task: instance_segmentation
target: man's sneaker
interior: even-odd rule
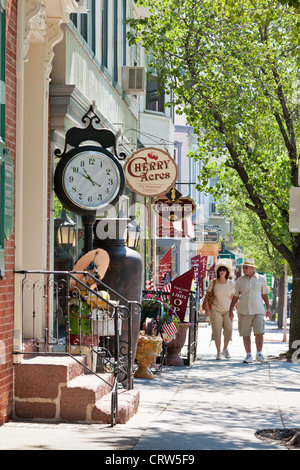
[[[229,353],[228,349],[226,349],[222,351],[222,355],[227,359],[230,359],[231,357],[230,353]]]
[[[256,358],[257,361],[261,363],[268,363],[268,362],[264,357],[262,353],[257,353]]]
[[[222,358],[221,353],[217,353],[216,360],[222,360]]]
[[[245,358],[243,362],[244,363],[252,363],[253,361],[252,354],[250,354],[248,353]]]

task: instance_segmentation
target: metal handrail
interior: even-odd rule
[[[22,349],[14,354],[66,355],[72,357],[75,361],[80,362],[87,371],[94,374],[111,387],[111,404],[112,408],[111,421],[111,427],[116,424],[118,417],[118,395],[117,391],[121,372],[125,374],[127,366],[127,389],[133,389],[133,361],[131,345],[132,341],[132,315],[142,308],[138,301],[130,301],[87,271],[61,271],[39,270],[16,270],[15,274],[23,275],[22,284],[22,324],[24,324],[24,291],[26,282],[31,283],[33,292],[32,307],[32,340],[36,347],[39,339],[35,337],[35,325],[38,315],[45,316],[44,335],[45,347],[44,351],[27,352]],[[86,328],[86,337],[90,336],[93,344],[94,333],[93,329],[92,308],[95,303],[97,313],[100,302],[105,302],[107,313],[110,312],[110,318],[114,320],[113,325],[114,330],[113,351],[113,362],[108,358],[114,374],[113,384],[105,380],[104,377],[77,359],[76,354],[72,354],[70,350],[70,307],[71,291],[77,295],[73,300],[77,301],[79,320],[79,340],[80,352],[83,345],[81,333],[81,322],[82,316],[81,305],[84,301],[81,294],[83,289],[86,293],[84,297],[86,301],[90,300],[90,314],[87,320],[91,320],[91,326],[90,335],[87,334],[88,329]],[[46,312],[49,307],[49,299],[50,281],[54,292],[53,303],[58,302],[57,309],[53,311],[53,321],[57,323],[57,334],[58,332],[58,315],[65,312],[58,301],[62,301],[68,314],[65,332],[65,351],[49,351],[59,345],[59,338],[54,342],[56,338],[52,335],[50,343],[49,324],[49,312],[38,313],[35,308],[35,286],[37,282],[41,283],[43,290],[42,311],[46,300]],[[125,366],[125,372],[121,365],[121,359],[119,354],[120,342],[119,321],[128,321],[128,348]],[[75,276],[79,274],[84,275],[88,281],[96,283],[98,288],[105,290],[118,299],[118,303],[105,298],[97,291],[93,289],[86,283]],[[42,275],[42,279],[34,283],[32,279],[29,279],[30,275]],[[96,351],[94,346],[90,348],[90,354],[98,354],[99,342]],[[46,280],[44,276],[49,276]],[[74,285],[70,286],[71,281]],[[56,275],[58,279],[54,280]]]

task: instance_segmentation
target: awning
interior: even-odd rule
[[[194,226],[191,217],[189,217],[181,221],[171,222],[165,219],[158,217],[156,219],[156,236],[159,238],[195,238]]]
[[[236,255],[232,252],[226,249],[223,250],[223,251],[219,253],[218,258],[236,259]]]

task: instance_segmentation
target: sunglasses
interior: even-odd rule
[[[222,267],[217,270],[219,271],[227,271],[227,268]]]

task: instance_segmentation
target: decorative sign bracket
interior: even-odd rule
[[[90,141],[96,142],[101,145],[102,148],[108,148],[112,147],[114,151],[115,156],[120,160],[122,159],[117,155],[116,144],[116,137],[114,133],[108,129],[104,128],[94,128],[93,122],[100,125],[100,119],[95,113],[92,104],[88,111],[82,118],[82,122],[85,123],[89,121],[88,125],[84,128],[75,127],[71,128],[66,132],[65,141],[65,146],[63,152],[59,149],[55,149],[54,154],[58,157],[62,157],[66,155],[68,145],[76,148],[80,146],[83,142]]]

